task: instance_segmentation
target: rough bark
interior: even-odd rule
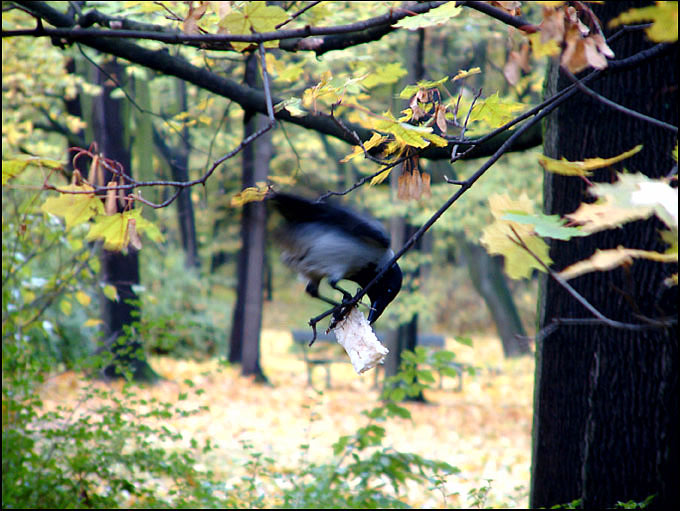
[[[678,398],[679,361],[677,327],[661,330],[636,331],[616,329],[606,326],[578,325],[562,326],[538,343],[535,399],[531,507],[547,507],[580,499],[582,507],[599,508],[630,500],[641,501],[654,494],[653,507],[666,508],[676,505],[680,498],[678,440],[680,430]],[[666,176],[673,165],[670,152],[677,142],[677,135],[613,110],[585,95],[576,96],[552,115],[547,125],[545,151],[548,156],[573,160],[616,155],[642,142],[644,150],[617,166],[655,177]],[[571,284],[608,318],[626,322],[636,321],[636,313],[651,317],[677,316],[677,287],[665,288],[662,281],[678,267],[637,260],[632,266],[605,272],[597,272],[574,279]],[[609,99],[677,126],[677,43],[670,54],[626,71],[608,74],[592,88]],[[662,223],[654,219],[633,223],[589,237],[551,243],[550,255],[557,270],[591,255],[596,248],[614,248],[619,245],[650,250],[664,250],[657,236]],[[545,211],[550,214],[572,213],[586,197],[584,180],[549,174],[545,182]],[[554,318],[587,317],[586,311],[554,280],[544,281],[539,326],[547,326]],[[611,46],[619,60],[651,45],[641,32],[626,34]],[[614,16],[634,5],[628,1],[592,6],[604,26]],[[547,95],[571,83],[554,65],[549,78]],[[597,171],[591,181],[612,181],[611,169]]]

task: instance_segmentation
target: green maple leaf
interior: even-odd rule
[[[558,215],[532,214],[521,212],[509,212],[501,217],[501,219],[524,224],[532,225],[536,234],[542,237],[548,237],[563,240],[568,240],[573,237],[586,236],[590,234],[577,227],[567,227],[563,226],[568,222]]]
[[[7,184],[12,179],[20,174],[25,170],[31,166],[44,167],[55,169],[61,169],[63,165],[59,162],[51,159],[31,156],[27,158],[20,158],[2,161],[2,185]]]
[[[372,72],[360,82],[364,87],[371,88],[380,85],[394,83],[407,74],[407,71],[400,62],[385,65]]]
[[[523,104],[500,98],[498,92],[476,103],[470,116],[470,121],[484,121],[492,128],[496,128],[505,124],[514,118],[518,112],[527,108]]]
[[[399,28],[404,28],[410,30],[415,30],[432,26],[444,24],[454,17],[458,16],[461,12],[461,8],[453,1],[424,13],[414,16],[407,17],[402,19],[393,26]]]

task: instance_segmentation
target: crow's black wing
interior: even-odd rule
[[[345,207],[323,202],[317,202],[291,194],[276,192],[270,196],[270,201],[288,223],[299,225],[316,222],[327,225],[329,229],[336,228],[363,240],[385,248],[389,248],[390,238],[383,226],[376,220],[369,217],[364,217]]]

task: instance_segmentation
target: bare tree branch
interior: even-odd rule
[[[210,44],[212,50],[232,50],[230,42],[246,42],[258,44],[269,41],[329,35],[347,34],[362,31],[379,26],[390,26],[402,19],[426,12],[446,3],[444,0],[413,5],[409,9],[393,8],[386,14],[369,19],[345,25],[322,27],[312,27],[308,25],[299,29],[280,30],[272,32],[245,34],[186,34],[179,32],[171,32],[159,31],[155,25],[152,30],[120,29],[105,30],[74,27],[76,23],[60,24],[50,23],[58,27],[69,27],[52,29],[39,26],[35,29],[6,31],[2,32],[2,37],[23,36],[63,38],[68,41],[80,41],[85,42],[92,39],[107,38],[124,38],[154,40],[170,44],[203,43]],[[44,19],[44,6],[37,6],[43,2],[17,2],[26,10]],[[92,18],[102,21],[103,17],[93,15]]]
[[[577,301],[591,313],[595,316],[594,321],[617,329],[640,330],[655,328],[666,328],[677,322],[677,319],[666,320],[661,320],[639,316],[645,324],[626,323],[611,319],[605,316],[584,297],[577,291],[564,279],[547,265],[533,252],[519,235],[512,225],[509,226],[513,232],[515,238],[508,236],[511,241],[519,246],[532,256],[548,274],[552,278],[561,286]],[[553,322],[557,324],[583,323],[585,318],[561,318]]]
[[[601,95],[586,86],[572,73],[567,68],[562,68],[562,70],[574,83],[581,91],[603,104],[615,110],[635,118],[673,132],[677,134],[679,128],[663,121],[656,119],[626,107],[620,104],[616,103]]]

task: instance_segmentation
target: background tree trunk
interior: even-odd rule
[[[398,372],[401,362],[401,351],[406,350],[414,351],[417,343],[418,323],[418,315],[414,314],[408,321],[399,325],[396,331],[388,333],[386,337],[387,346],[390,352],[385,365],[385,377],[393,376]],[[418,29],[418,36],[410,58],[410,67],[412,71],[412,81],[416,82],[424,78],[425,70],[424,66],[425,50],[425,29]],[[390,227],[392,243],[392,247],[395,251],[403,246],[404,242],[417,230],[403,218],[393,218]],[[409,274],[404,271],[404,279],[401,293],[409,292],[409,288],[418,275],[418,270]],[[397,182],[400,170],[395,169],[390,176],[393,197],[397,195]],[[422,247],[422,238],[413,246],[412,251],[420,251]],[[415,399],[424,400],[422,393]]]
[[[238,269],[237,300],[234,308],[229,357],[229,362],[241,362],[243,375],[255,374],[258,379],[265,379],[259,361],[259,345],[262,311],[266,232],[266,210],[264,202],[252,202],[244,205],[242,212],[241,229],[242,246],[239,254]],[[243,188],[254,186],[259,181],[265,181],[268,174],[269,162],[272,155],[271,133],[268,132],[243,149],[243,173],[242,180]],[[249,136],[268,122],[266,117],[246,111],[244,138]],[[256,80],[257,60],[252,55],[246,65],[246,83],[254,85]]]
[[[126,334],[134,322],[139,320],[140,308],[137,296],[132,287],[140,283],[138,253],[131,249],[126,253],[101,250],[101,278],[104,283],[115,286],[119,300],[113,300],[101,295],[102,315],[107,337],[107,346],[113,353],[113,361],[103,369],[103,375],[108,378],[118,378],[122,376],[121,369],[130,371],[134,380],[139,381],[156,380],[157,376],[146,361],[141,341],[131,330]],[[123,67],[115,60],[103,63],[102,68],[106,74],[97,68],[97,83],[102,86],[102,94],[95,99],[93,109],[93,122],[95,138],[101,154],[120,163],[127,174],[131,176],[131,161],[127,131],[128,124],[124,114],[124,100],[111,98],[111,93],[117,85],[109,77],[114,77],[120,84],[124,79]],[[105,171],[105,185],[112,176],[109,172]]]
[[[666,330],[628,331],[598,325],[561,326],[537,344],[531,507],[547,507],[580,499],[583,508],[613,507],[617,501],[640,500],[656,494],[652,507],[669,508],[680,500],[678,441],[680,429],[678,399],[679,360],[677,326]],[[643,143],[645,149],[616,167],[642,172],[651,177],[666,176],[674,164],[670,154],[677,141],[677,135],[616,111],[584,95],[578,95],[549,118],[545,139],[545,152],[549,157],[576,160],[597,156],[610,157]],[[608,318],[634,323],[636,313],[651,317],[677,316],[677,286],[667,289],[662,281],[678,268],[637,259],[630,267],[591,273],[569,282]],[[677,43],[669,53],[636,69],[608,74],[592,86],[597,92],[618,103],[677,126]],[[552,242],[550,255],[557,270],[591,255],[596,248],[614,248],[619,245],[649,250],[664,250],[657,236],[662,223],[653,218],[584,238]],[[548,214],[572,213],[586,196],[584,180],[547,173],[545,183],[545,209]],[[554,280],[544,279],[539,326],[549,325],[554,318],[587,317],[587,312]],[[619,60],[650,46],[642,31],[617,39],[611,47]],[[605,27],[611,18],[634,5],[630,2],[610,2],[591,6]],[[571,82],[553,65],[546,93],[548,97]],[[614,176],[609,168],[597,171],[591,180],[610,183]]]
[[[524,355],[531,352],[522,323],[507,285],[506,278],[497,260],[488,254],[483,247],[466,239],[464,233],[460,232],[457,236],[460,242],[457,246],[468,269],[471,280],[476,290],[484,300],[495,324],[497,332],[501,340],[504,354],[506,358]]]
[[[198,268],[200,264],[196,234],[195,219],[190,189],[185,189],[180,192],[176,200],[177,215],[182,247],[184,251],[186,268]],[[153,133],[154,144],[160,154],[170,167],[173,181],[186,181],[190,180],[189,171],[189,158],[191,146],[190,141],[190,131],[185,125],[181,131],[179,143],[172,149],[155,129]],[[186,82],[177,79],[177,96],[179,100],[179,112],[184,112],[188,110],[187,100]]]

